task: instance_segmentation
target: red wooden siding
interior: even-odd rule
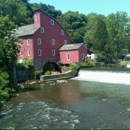
[[[24,52],[23,53],[23,55],[18,54],[18,59],[20,60],[26,57],[30,59],[33,59],[33,41],[32,36],[27,36],[20,38],[23,39],[23,44],[21,46],[20,51]],[[30,42],[30,44],[27,44],[27,40],[31,41]],[[30,56],[28,56],[28,52],[26,51],[30,51]]]
[[[59,23],[45,13],[41,11],[39,11],[39,16],[41,17],[39,22],[40,26],[44,28],[44,33],[41,33],[41,32],[40,28],[35,34],[33,38],[34,38],[34,58],[59,58],[59,48],[64,44],[64,40],[67,40],[67,43],[70,43],[70,37],[68,35]],[[42,56],[38,56],[37,53],[38,49],[41,49],[42,51]],[[38,45],[37,42],[37,38],[41,38],[41,43],[42,41],[41,45]],[[55,56],[52,56],[52,50],[55,50]],[[55,41],[55,45],[52,45],[52,39],[56,40]],[[61,35],[60,31],[63,30],[64,30],[64,35]],[[54,20],[54,25],[51,25],[51,20]],[[38,25],[38,21],[36,21],[34,25]],[[35,20],[35,13],[34,14],[34,22]],[[36,12],[38,11],[34,11]]]
[[[24,52],[23,56],[18,55],[18,59],[24,59],[22,58],[27,57],[31,59],[51,58],[60,58],[59,53],[59,48],[64,45],[64,40],[66,40],[68,45],[70,42],[70,38],[66,31],[63,28],[58,22],[48,15],[39,9],[34,11],[34,27],[40,27],[35,33],[29,36],[21,37],[23,40],[23,45],[22,45],[20,50],[23,50]],[[26,43],[27,38],[28,39],[31,39],[31,44],[29,47]],[[39,37],[41,40],[41,45],[38,45],[37,40]],[[39,48],[42,52],[42,55],[40,56],[38,56],[38,52]],[[29,57],[26,52],[28,50],[30,50],[31,53]],[[41,33],[41,27],[45,28],[44,29],[44,33]],[[55,41],[55,45],[52,45],[52,39],[56,40]],[[54,20],[54,25],[51,25],[51,20]],[[61,35],[61,30],[65,31],[64,32],[64,35]],[[55,52],[55,55],[52,55],[52,50],[56,51]],[[36,11],[38,15],[38,20],[36,20]]]
[[[87,48],[83,45],[79,48],[79,49],[67,51],[60,51],[60,60],[62,64],[69,64],[73,62],[82,62],[85,60],[83,59],[82,58],[82,54],[84,54],[84,57],[87,56],[88,52],[89,53]],[[68,61],[67,56],[68,54],[70,57],[70,58]]]

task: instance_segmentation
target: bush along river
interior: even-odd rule
[[[41,83],[35,83],[31,85],[29,84],[23,84],[25,88],[18,92],[17,97],[12,98],[7,102],[5,107],[1,108],[0,119],[0,128],[3,129],[130,129],[130,75],[129,71],[114,71],[84,70],[80,70],[78,77],[67,80],[63,82],[52,82],[43,84]]]

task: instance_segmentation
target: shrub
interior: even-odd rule
[[[77,68],[77,64],[75,63],[71,63],[69,66],[70,70],[76,70]]]
[[[81,67],[94,67],[95,66],[93,62],[87,57],[85,57],[84,61],[81,65]]]
[[[5,100],[9,98],[9,94],[10,88],[8,87],[9,85],[9,79],[8,81],[9,76],[7,72],[1,72],[0,70],[0,101],[7,101]]]
[[[28,59],[27,57],[23,59],[22,63],[17,63],[17,68],[34,68],[34,66],[32,62],[29,58]]]
[[[51,75],[51,71],[47,70],[45,73],[45,75]]]

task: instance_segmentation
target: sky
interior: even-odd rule
[[[116,13],[118,11],[125,11],[128,15],[129,17],[130,15],[130,0],[29,0],[30,3],[38,3],[42,2],[44,4],[51,5],[55,7],[55,10],[61,10],[62,13],[64,13],[70,10],[71,11],[79,11],[77,12],[82,13],[86,15],[92,12],[99,14],[102,14],[106,16],[112,13]]]

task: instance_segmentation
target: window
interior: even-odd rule
[[[23,56],[23,51],[20,50],[20,56]]]
[[[44,33],[44,29],[45,28],[41,27],[41,33]]]
[[[82,60],[84,60],[84,54],[83,52],[81,58],[82,56]]]
[[[71,55],[67,54],[67,60],[70,60],[70,56]]]
[[[41,45],[41,38],[38,38],[37,41],[38,45]]]
[[[55,50],[52,50],[52,56],[55,56]]]
[[[64,35],[64,30],[61,30],[61,35]]]
[[[54,25],[54,20],[51,20],[51,25]]]
[[[27,39],[27,45],[30,45],[30,39]]]
[[[28,56],[30,56],[30,50],[28,50],[27,53]]]
[[[40,48],[38,51],[38,56],[41,56],[42,54],[42,50]]]
[[[52,45],[55,45],[55,41],[56,40],[52,39]]]
[[[67,43],[67,40],[64,40],[64,45],[68,44]]]
[[[35,15],[35,20],[38,21],[38,12],[36,12]]]

